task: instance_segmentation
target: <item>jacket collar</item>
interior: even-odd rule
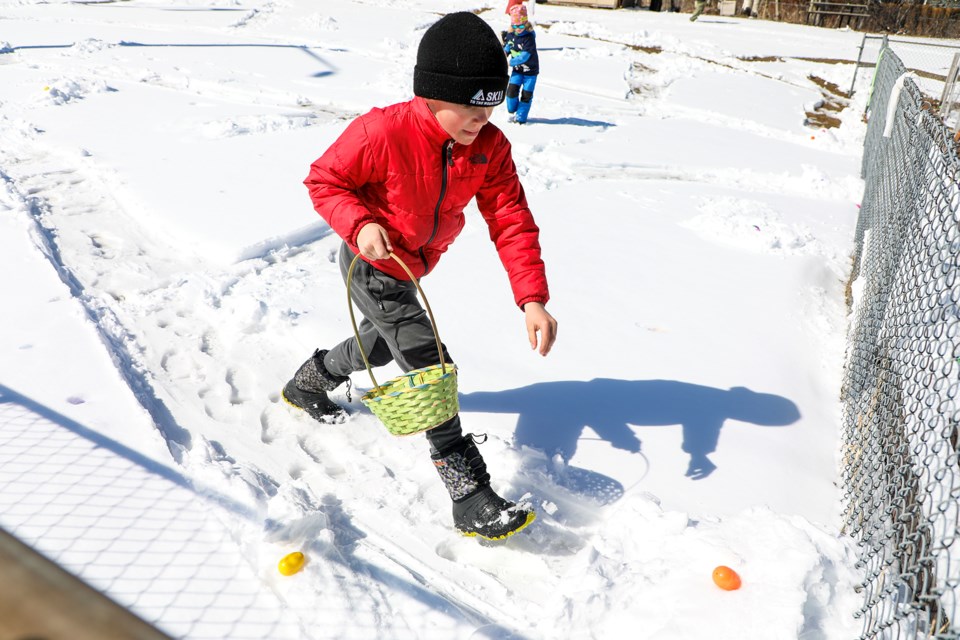
[[[412,101],[412,107],[414,112],[418,117],[422,125],[422,130],[429,142],[441,146],[452,138],[443,128],[439,123],[429,107],[425,99],[419,96],[415,96]]]

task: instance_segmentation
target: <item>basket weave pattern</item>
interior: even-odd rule
[[[435,320],[426,297],[417,280],[402,261],[391,252],[391,257],[399,263],[411,278],[425,304],[435,335],[440,364],[413,370],[391,379],[385,385],[378,385],[360,339],[353,308],[351,290],[353,272],[359,256],[355,257],[348,270],[347,285],[347,298],[350,316],[359,349],[374,387],[360,399],[384,425],[390,433],[396,436],[413,435],[438,426],[457,415],[459,408],[456,365],[445,363],[440,339]]]
[[[445,372],[441,364],[414,370],[392,379],[385,384],[366,393],[361,400],[383,423],[391,434],[399,436],[415,434],[440,425],[456,415],[459,411],[456,371],[456,366],[448,365]]]

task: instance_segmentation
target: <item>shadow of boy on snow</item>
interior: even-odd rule
[[[632,427],[682,426],[682,450],[691,456],[685,476],[698,480],[708,477],[717,467],[707,456],[716,450],[722,426],[729,419],[769,427],[788,426],[801,418],[798,408],[791,400],[777,395],[755,392],[744,387],[735,387],[727,390],[683,382],[663,380],[626,380],[599,378],[587,381],[562,381],[539,383],[519,388],[495,392],[478,392],[460,395],[461,411],[519,414],[514,442],[542,451],[548,456],[558,455],[568,463],[576,452],[578,440],[587,425],[615,448],[640,454],[641,441]]]

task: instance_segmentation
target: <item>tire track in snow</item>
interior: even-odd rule
[[[138,353],[142,350],[135,336],[126,329],[109,303],[88,289],[65,260],[61,252],[57,229],[48,223],[55,214],[52,205],[40,195],[50,189],[66,189],[76,194],[73,171],[45,171],[27,160],[13,159],[8,155],[10,147],[6,144],[0,154],[0,176],[11,194],[21,202],[33,221],[34,236],[38,249],[42,252],[62,281],[81,305],[122,376],[139,402],[148,412],[167,443],[174,461],[182,462],[184,450],[189,450],[192,445],[190,432],[180,426],[167,406],[157,395],[144,371]],[[91,246],[97,247],[99,242],[91,235]]]

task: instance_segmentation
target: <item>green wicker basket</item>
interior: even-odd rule
[[[426,307],[435,335],[440,364],[413,370],[392,379],[382,386],[377,383],[360,339],[352,302],[351,287],[354,268],[360,256],[354,258],[348,270],[347,283],[347,299],[350,317],[357,343],[374,388],[362,396],[361,400],[381,421],[390,433],[396,436],[412,435],[439,426],[459,413],[457,386],[457,369],[455,365],[445,363],[442,346],[434,317],[428,301],[416,278],[400,258],[391,252],[390,256],[402,267],[416,287]]]

